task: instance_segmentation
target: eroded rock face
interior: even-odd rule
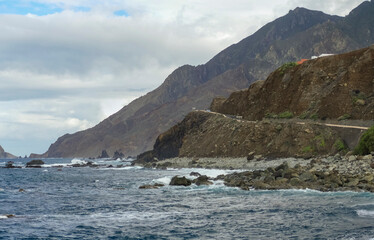
[[[296,116],[301,116],[302,118],[329,119],[353,119],[372,120],[374,117],[374,97],[372,93],[374,90],[374,84],[373,80],[374,72],[374,45],[370,47],[344,54],[326,57],[308,61],[298,66],[293,67],[287,70],[279,69],[271,74],[263,84],[259,82],[252,85],[248,90],[234,93],[225,101],[221,99],[214,101],[213,110],[222,113],[236,115],[241,115],[244,119],[251,120],[260,120],[269,115],[279,115],[284,112],[289,112]]]
[[[191,113],[181,122],[168,131],[161,135],[156,142],[154,150],[145,154],[153,158],[148,158],[148,162],[161,160],[166,158],[179,157],[247,157],[249,154],[257,156],[248,161],[254,161],[258,158],[263,157],[271,158],[284,157],[300,157],[307,158],[318,155],[330,155],[334,154],[338,151],[335,144],[340,137],[338,132],[333,128],[326,126],[314,124],[313,122],[300,124],[294,121],[271,121],[267,120],[255,122],[235,119],[219,114],[200,111],[196,111]],[[357,140],[360,137],[361,131],[357,129],[356,136]],[[142,156],[139,156],[137,162],[142,162]]]

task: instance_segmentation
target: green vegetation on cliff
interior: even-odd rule
[[[374,126],[373,126],[367,130],[362,136],[357,146],[354,151],[354,154],[359,155],[365,155],[369,154],[374,151]]]

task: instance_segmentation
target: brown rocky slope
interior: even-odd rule
[[[117,150],[127,155],[135,155],[151,148],[158,135],[166,130],[182,119],[192,108],[201,109],[207,109],[214,96],[227,96],[234,91],[248,87],[252,82],[266,78],[268,74],[283,63],[325,53],[340,53],[366,46],[374,41],[374,21],[371,21],[374,15],[374,2],[364,2],[349,15],[345,18],[327,15],[321,12],[298,8],[290,12],[286,15],[266,25],[254,34],[248,37],[224,50],[205,64],[196,67],[187,65],[179,68],[172,73],[159,88],[134,101],[116,113],[92,128],[72,134],[66,134],[53,143],[43,157],[97,157],[104,148],[111,155]]]
[[[267,116],[273,116],[288,112],[295,116],[306,118],[333,119],[344,118],[370,120],[374,118],[374,44],[373,46],[344,54],[326,57],[308,61],[298,66],[290,66],[288,69],[280,68],[271,74],[265,82],[258,82],[254,84],[247,90],[233,93],[227,100],[219,99],[213,102],[211,107],[213,111],[222,113],[242,116],[248,120],[260,120]]]
[[[338,126],[327,126],[322,119],[304,120],[305,116],[311,116],[315,114],[326,119],[335,119],[342,115],[346,114],[355,119],[373,120],[374,114],[373,100],[374,84],[374,46],[345,54],[315,59],[297,66],[292,66],[286,69],[279,68],[264,81],[253,84],[248,90],[234,93],[226,100],[219,99],[213,102],[213,110],[218,112],[197,111],[190,113],[184,120],[161,135],[157,138],[153,151],[140,155],[138,162],[146,162],[175,157],[243,157],[252,152],[269,157],[306,157],[335,154],[339,151],[346,151],[355,146],[364,130],[353,128],[345,128]],[[302,119],[282,120],[276,119],[265,119],[266,116],[281,116],[284,111],[288,113],[287,117],[302,115]]]

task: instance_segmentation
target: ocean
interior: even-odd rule
[[[80,168],[67,167],[71,163],[82,163],[82,159],[45,159],[46,164],[43,168],[31,169],[27,168],[13,169],[0,168],[0,239],[374,239],[374,194],[363,192],[332,192],[326,193],[310,190],[246,191],[224,186],[223,181],[216,181],[210,186],[200,186],[192,185],[188,187],[165,186],[158,189],[139,189],[140,185],[158,183],[168,184],[174,175],[188,176],[192,171],[213,177],[235,170],[191,169],[148,169],[130,166],[130,161],[109,161],[101,160],[95,162],[102,166],[112,164],[114,168],[92,168],[88,167]],[[29,159],[15,159],[15,165],[24,166]],[[4,166],[8,160],[0,159],[0,167]],[[15,215],[8,219],[7,215]]]

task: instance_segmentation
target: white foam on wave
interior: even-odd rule
[[[102,222],[106,220],[106,219],[110,219],[110,221],[128,222],[137,221],[159,221],[159,220],[172,217],[176,215],[180,215],[182,213],[177,212],[167,213],[156,212],[158,213],[147,212],[127,211],[128,212],[100,213],[96,213],[89,215],[89,218],[98,221]]]
[[[195,168],[186,168],[178,169],[168,168],[169,171],[175,171],[176,173],[176,175],[185,176],[189,178],[190,178],[189,175],[191,172],[197,172],[202,175],[205,175],[212,178],[215,178],[220,175],[226,175],[235,172],[242,172],[245,170],[231,170],[217,169],[213,169]]]
[[[126,167],[115,168],[117,167],[109,168],[101,168],[97,170],[115,170],[119,171],[128,170],[136,170],[143,169],[143,167],[137,166],[124,166]]]
[[[363,217],[374,217],[374,211],[366,210],[357,210],[356,212],[358,216]]]
[[[75,158],[71,160],[71,164],[76,164],[83,165],[87,164],[87,162],[83,160]]]
[[[43,164],[42,167],[44,168],[59,167],[65,167],[69,165],[70,164],[64,163],[55,163],[53,164]]]
[[[164,184],[166,185],[169,185],[171,181],[171,177],[168,177],[167,176],[157,179],[155,179],[151,182]]]
[[[7,219],[8,217],[4,215],[0,215],[0,219]]]

